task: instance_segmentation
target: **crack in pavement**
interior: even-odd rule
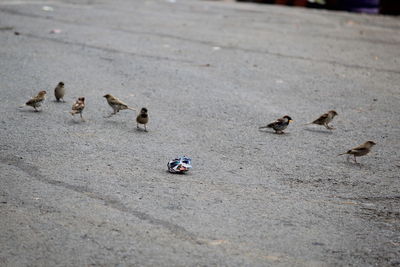
[[[85,195],[90,198],[96,200],[103,201],[105,206],[107,206],[122,212],[130,214],[141,220],[145,221],[152,225],[163,227],[172,233],[176,238],[187,241],[197,245],[207,244],[207,240],[198,238],[194,233],[190,232],[183,227],[164,220],[158,219],[150,215],[143,212],[132,209],[128,207],[119,201],[108,196],[103,196],[89,190],[85,187],[76,185],[72,185],[65,182],[51,179],[42,175],[37,167],[31,164],[24,162],[20,157],[14,156],[3,156],[0,157],[0,162],[9,165],[15,166],[30,176],[41,182],[60,187]]]
[[[352,68],[368,70],[378,72],[382,72],[400,74],[399,70],[380,68],[373,67],[355,64],[342,63],[336,60],[322,59],[315,59],[313,58],[295,55],[289,55],[271,51],[246,48],[219,44],[215,42],[209,41],[196,40],[179,36],[169,34],[153,32],[135,31],[112,27],[105,29],[132,34],[139,34],[167,38],[198,44],[210,46],[217,46],[227,50],[247,52],[248,53],[252,53],[286,58],[307,61],[323,63],[340,66],[348,68]],[[141,55],[136,53],[123,51],[111,48],[106,48],[99,46],[69,41],[62,40],[25,33],[24,35],[29,37],[42,39],[61,43],[96,49],[108,52],[128,54],[136,56],[161,60],[171,60],[186,63],[195,63],[189,60],[173,59],[165,57],[150,55]],[[72,25],[94,27],[93,25],[85,23],[78,23],[63,19],[56,18],[49,16],[42,16],[18,11],[4,8],[0,8],[0,12],[8,13],[14,15],[25,16],[35,18],[48,19]],[[326,38],[326,35],[321,37]]]
[[[117,54],[121,54],[128,55],[145,58],[150,59],[159,60],[174,61],[183,63],[194,64],[195,62],[193,61],[177,59],[166,57],[150,55],[134,53],[135,52],[129,52],[120,50],[113,48],[108,48],[100,46],[95,45],[91,45],[83,43],[64,40],[41,36],[28,33],[20,33],[20,35],[23,35],[28,37],[37,39],[50,41],[63,44],[72,45],[84,48],[89,48],[99,50],[105,52]]]

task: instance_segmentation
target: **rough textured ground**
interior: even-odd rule
[[[400,18],[248,4],[198,1],[86,1],[70,0],[48,1],[10,1],[0,0],[0,150],[0,266],[80,266],[84,265],[201,266],[400,266],[400,163],[399,159],[400,65]],[[124,111],[109,119],[104,118],[111,110],[102,95],[112,93],[135,107],[147,106],[150,115],[149,132],[138,131],[134,122],[135,112]],[[369,139],[378,144],[370,155],[359,159],[361,166],[346,162],[346,158],[335,155]],[[165,171],[168,159],[183,154],[193,157],[194,170],[186,175],[172,175]],[[295,121],[283,136],[257,130],[260,126],[288,113]],[[336,109],[339,115],[334,121],[335,131],[303,125],[329,109]],[[28,98],[44,88],[51,95],[42,112],[35,113],[29,108],[18,109]],[[72,103],[79,96],[86,96],[85,123],[67,113]],[[53,90],[58,81],[64,81],[67,89],[66,103],[54,103]],[[42,10],[43,5],[54,7],[52,12]],[[62,29],[61,34],[50,34],[51,29]]]

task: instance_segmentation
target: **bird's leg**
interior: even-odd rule
[[[139,129],[139,124],[137,122],[137,129]]]
[[[354,158],[354,162],[357,163],[358,163],[356,160],[356,156],[354,155],[353,154]]]
[[[325,127],[330,130],[334,130],[335,128],[331,126],[330,126],[327,124],[325,124]]]
[[[347,161],[348,162],[350,158],[350,154],[348,154],[346,159]]]
[[[116,114],[114,109],[114,112],[113,112],[109,115],[104,118],[109,118],[114,115]]]
[[[33,106],[35,112],[38,112],[38,108],[37,110],[36,106]]]
[[[144,124],[144,125],[145,130],[143,131],[147,132],[146,124]]]
[[[81,120],[85,122],[85,120],[82,115],[82,113],[80,113]]]

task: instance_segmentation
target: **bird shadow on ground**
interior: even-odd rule
[[[147,132],[143,129],[141,128],[137,128],[136,125],[133,129],[129,129],[128,133],[129,131],[129,133],[140,134],[148,134],[149,132],[148,130]]]
[[[134,130],[135,132],[148,133],[148,130],[146,130],[142,128],[138,127],[140,128],[136,127],[135,128]]]
[[[132,129],[133,127],[133,122],[124,120],[125,121],[115,120],[111,120],[105,119],[104,118],[103,123],[111,126],[116,129],[119,129],[125,132],[132,133],[138,132],[135,130],[137,129]]]
[[[352,161],[351,159],[349,160],[344,159],[344,161],[341,161],[340,164],[342,164],[348,167],[355,168],[359,168],[359,169],[367,167],[368,169],[368,166],[364,165],[364,164]]]
[[[104,123],[116,125],[120,125],[125,124],[128,122],[126,121],[122,121],[110,119],[109,117],[105,117],[103,121],[104,121]]]
[[[187,176],[191,174],[189,174],[184,172],[181,172],[173,173],[167,170],[166,170],[162,173],[166,173],[170,175],[171,175],[171,177],[175,175],[183,176]]]
[[[73,125],[82,124],[86,122],[87,121],[82,121],[79,117],[79,119],[70,118],[72,119],[68,120],[67,124],[69,125]]]
[[[288,132],[286,132],[279,134],[273,131],[263,130],[261,130],[259,129],[260,132],[262,132],[277,136],[288,136],[291,134]]]
[[[16,109],[20,112],[29,113],[41,113],[42,111],[43,110],[39,110],[35,111],[34,109],[25,109],[20,108]]]
[[[330,130],[324,130],[316,129],[308,128],[303,129],[310,132],[320,133],[327,134],[332,134],[334,133]]]

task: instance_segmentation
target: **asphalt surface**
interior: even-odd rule
[[[0,266],[128,266],[400,266],[400,260],[400,126],[400,18],[375,16],[263,5],[200,1],[101,1],[8,1],[0,0],[0,150]],[[148,107],[150,119],[147,133],[136,129],[135,111],[124,111],[110,118],[103,118],[112,111],[102,96],[109,92],[136,108]],[[360,166],[336,155],[368,140],[378,143],[368,156],[359,158]],[[187,155],[193,158],[193,170],[186,175],[173,175],[166,171],[166,163],[177,155]],[[284,135],[276,135],[268,131],[259,131],[258,127],[288,113],[294,120]],[[330,131],[318,126],[302,126],[330,109],[334,109],[340,114],[332,123],[336,130]],[[31,107],[17,108],[40,90],[48,90],[49,97],[41,112],[35,113]],[[85,123],[67,113],[78,96],[86,96]],[[54,103],[53,89],[60,80],[66,84],[66,103]],[[44,11],[42,6],[51,6],[53,11]],[[53,29],[61,29],[60,33],[50,34]]]

